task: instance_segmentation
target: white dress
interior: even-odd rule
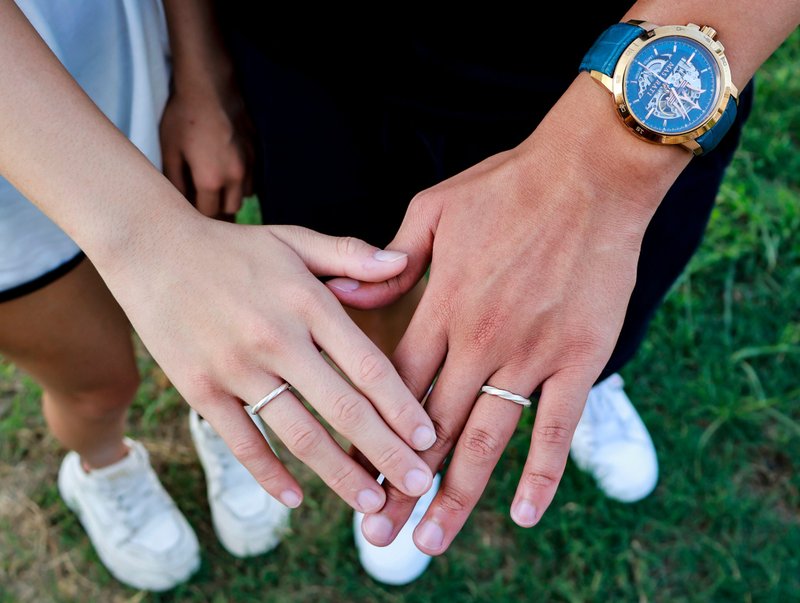
[[[158,127],[169,92],[169,51],[166,25],[161,0],[16,0],[17,4],[60,61],[108,118],[159,168],[161,163]],[[81,252],[75,243],[6,180],[0,177],[0,301],[17,297],[45,284],[75,261]]]

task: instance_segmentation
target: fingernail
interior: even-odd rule
[[[364,489],[357,493],[356,500],[361,512],[368,513],[374,512],[380,509],[382,505],[382,498],[374,491],[370,489]]]
[[[360,287],[359,281],[352,279],[344,277],[329,281],[329,286],[335,289],[345,292],[352,292],[356,290]]]
[[[436,434],[432,428],[423,425],[415,429],[411,436],[412,442],[416,449],[420,451],[426,450],[432,446],[436,440]]]
[[[404,485],[409,495],[414,496],[419,496],[425,493],[428,489],[430,480],[428,476],[424,471],[415,468],[408,471],[404,478]]]
[[[432,520],[428,520],[420,525],[415,534],[415,541],[420,545],[429,550],[437,550],[441,548],[444,538],[443,530],[439,524]]]
[[[406,257],[409,254],[402,252],[398,251],[384,250],[377,250],[373,255],[374,259],[383,262],[394,262]]]
[[[536,509],[534,505],[525,499],[522,499],[512,506],[511,514],[512,518],[516,523],[522,527],[532,527],[536,521]]]
[[[294,491],[290,490],[286,490],[281,493],[280,497],[280,501],[286,506],[290,508],[296,508],[302,503],[302,498],[299,494]]]
[[[363,521],[362,527],[365,535],[370,542],[383,544],[387,543],[391,537],[393,530],[393,522],[387,517],[380,514],[366,515]]]

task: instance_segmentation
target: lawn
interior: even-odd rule
[[[552,507],[538,527],[527,531],[513,525],[507,512],[527,451],[532,415],[526,414],[479,506],[447,555],[436,559],[422,580],[403,588],[384,587],[370,580],[361,570],[352,543],[351,512],[297,461],[287,461],[306,487],[306,503],[292,515],[292,531],[276,552],[248,561],[235,560],[219,546],[211,529],[203,476],[189,439],[186,406],[145,352],[139,354],[144,380],[131,416],[130,433],[147,444],[159,475],[198,533],[203,551],[203,567],[191,582],[163,595],[138,593],[119,585],[101,566],[78,522],[59,499],[54,481],[62,452],[46,431],[38,407],[39,390],[9,364],[0,362],[0,603],[23,601],[182,601],[193,602],[256,601],[286,602],[460,601],[800,601],[800,239],[800,32],[796,31],[758,74],[756,107],[735,160],[728,173],[703,246],[663,305],[637,358],[623,371],[628,391],[649,426],[659,452],[662,476],[656,492],[643,502],[628,506],[603,499],[590,478],[570,464]]]

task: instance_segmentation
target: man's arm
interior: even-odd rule
[[[422,397],[438,373],[438,379],[426,407],[437,429],[438,441],[423,456],[435,471],[453,449],[453,456],[441,489],[414,535],[421,551],[436,555],[446,550],[467,519],[523,412],[517,404],[477,392],[486,383],[524,395],[542,387],[529,454],[510,512],[515,522],[527,528],[536,524],[552,500],[564,469],[570,443],[589,391],[613,351],[635,281],[638,256],[645,229],[663,197],[692,157],[681,147],[649,144],[631,135],[619,121],[607,92],[587,75],[581,73],[529,138],[516,148],[495,156],[416,196],[391,247],[409,253],[409,270],[387,283],[339,291],[334,280],[328,283],[344,303],[364,308],[386,304],[411,287],[430,264],[430,280],[423,299],[393,357],[399,372],[417,396]],[[742,88],[761,64],[800,22],[800,3],[790,0],[770,3],[768,8],[744,0],[664,1],[647,0],[636,3],[624,17],[666,25],[693,23],[713,25],[727,49],[735,84]],[[386,508],[362,522],[366,538],[383,546],[394,538],[411,512],[415,501],[388,486]]]
[[[297,227],[247,227],[211,220],[194,211],[164,176],[102,115],[55,58],[11,0],[0,0],[0,172],[69,234],[86,252],[131,320],[145,344],[185,398],[212,425],[266,490],[290,507],[301,504],[301,487],[280,463],[241,405],[255,403],[286,380],[298,388],[340,433],[355,442],[409,494],[423,494],[430,486],[432,474],[411,448],[427,449],[435,438],[428,417],[381,352],[350,322],[339,303],[314,275],[346,274],[371,281],[396,275],[407,263],[404,253],[382,252],[358,240],[328,237]],[[321,476],[350,505],[361,511],[377,510],[384,503],[384,492],[370,475],[350,458],[291,391],[284,392],[259,413],[295,454]],[[356,386],[352,387],[321,356],[318,347],[327,352]]]

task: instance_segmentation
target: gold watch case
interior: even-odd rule
[[[695,24],[667,26],[659,26],[643,21],[629,21],[629,23],[644,28],[648,36],[635,39],[622,54],[611,77],[598,71],[591,71],[591,76],[598,81],[612,93],[618,114],[627,127],[637,136],[647,141],[659,144],[679,144],[698,155],[702,150],[695,140],[709,130],[718,122],[731,100],[738,102],[739,93],[732,81],[729,65],[721,42],[715,40],[716,32],[713,28],[707,26],[701,27]],[[667,36],[678,36],[690,38],[707,48],[719,67],[719,90],[716,105],[706,122],[691,131],[675,135],[667,135],[654,131],[637,120],[629,109],[623,92],[626,72],[634,58],[642,48],[654,41]]]

